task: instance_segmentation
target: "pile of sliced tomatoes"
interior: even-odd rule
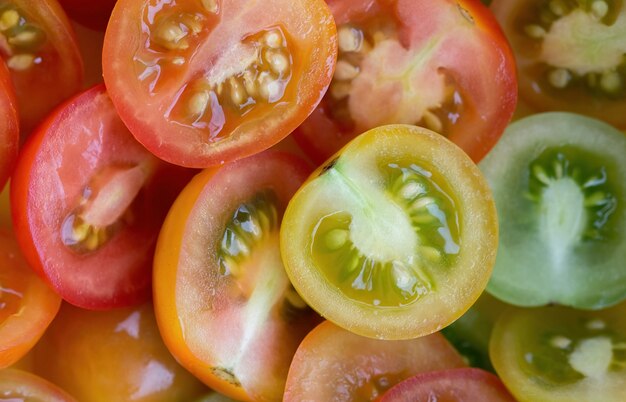
[[[90,401],[412,401],[586,401],[623,402],[626,398],[626,140],[623,108],[626,103],[626,3],[621,0],[112,0],[7,0],[0,2],[0,172],[0,268],[0,400]]]

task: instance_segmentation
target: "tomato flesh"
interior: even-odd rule
[[[145,301],[150,295],[152,255],[160,226],[169,206],[192,172],[163,163],[150,154],[134,140],[117,115],[103,86],[97,86],[71,100],[54,114],[42,125],[25,146],[12,181],[11,203],[15,231],[29,262],[64,299],[83,308],[102,309],[125,306]]]
[[[12,171],[18,152],[19,134],[18,119],[17,102],[10,78],[10,75],[4,63],[0,63],[0,109],[2,114],[0,121],[0,192],[3,189]]]
[[[181,363],[212,388],[233,398],[244,400],[280,400],[291,359],[300,341],[320,319],[305,304],[290,284],[281,262],[278,230],[284,209],[289,199],[305,179],[310,169],[299,159],[284,153],[266,152],[216,168],[207,170],[194,178],[181,194],[171,210],[159,236],[154,269],[154,298],[159,324],[167,345]]]
[[[14,369],[0,370],[0,400],[10,402],[32,401],[67,402],[77,402],[74,398],[55,385],[39,377],[28,372]]]
[[[488,187],[469,158],[449,141],[434,132],[413,126],[393,125],[372,130],[358,137],[313,174],[289,203],[281,229],[281,251],[288,273],[295,287],[307,302],[323,316],[341,326],[361,335],[389,339],[406,339],[434,332],[454,321],[477,299],[489,275],[495,256],[497,229],[495,210]]]
[[[408,0],[380,1],[361,0],[343,1],[328,1],[338,26],[339,57],[331,86],[321,105],[296,132],[296,139],[315,160],[321,163],[358,134],[380,125],[396,123],[421,125],[446,136],[462,148],[476,161],[480,160],[496,142],[513,114],[517,94],[514,61],[508,44],[490,12],[477,1],[459,1],[419,2]]]
[[[105,38],[103,67],[105,81],[121,117],[139,141],[156,155],[173,163],[193,167],[206,167],[230,161],[256,153],[273,145],[286,136],[306,118],[317,104],[330,81],[336,55],[336,29],[328,8],[322,0],[278,0],[253,4],[243,0],[217,0],[168,2],[161,0],[120,0],[114,10]]]

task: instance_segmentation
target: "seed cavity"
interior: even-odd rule
[[[559,335],[552,337],[550,340],[550,345],[555,348],[560,349],[565,349],[569,348],[572,343],[572,340],[564,336]]]
[[[363,31],[359,29],[349,25],[341,25],[338,30],[338,47],[341,52],[358,52],[361,48],[363,43],[364,37]]]
[[[37,25],[30,21],[14,6],[8,6],[0,7],[0,52],[6,60],[9,69],[20,72],[29,70],[43,61],[41,54],[41,50],[46,42],[46,36],[43,30]]]
[[[217,0],[201,0],[202,5],[207,12],[214,14],[218,14],[220,8]]]
[[[603,320],[599,319],[593,319],[595,320],[591,320],[586,323],[586,328],[590,330],[594,330],[596,331],[603,330],[606,328],[606,324]]]

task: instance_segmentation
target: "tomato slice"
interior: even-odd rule
[[[170,211],[159,237],[154,267],[154,300],[160,329],[168,348],[184,366],[212,388],[233,398],[243,400],[280,400],[291,359],[300,341],[319,321],[290,285],[281,261],[278,230],[284,209],[293,194],[305,179],[310,170],[300,159],[283,153],[267,152],[206,171],[194,178],[181,194]]]
[[[9,402],[30,401],[63,402],[77,402],[74,398],[53,384],[33,374],[24,371],[12,369],[0,370],[0,400]]]
[[[59,4],[54,0],[12,0],[3,2],[0,9],[0,54],[9,67],[17,96],[20,116],[20,129],[27,135],[52,108],[78,91],[81,87],[83,72],[82,61],[75,37],[68,19]]]
[[[309,333],[298,348],[289,371],[286,389],[283,400],[287,402],[304,401],[332,401],[336,402],[351,401],[372,401],[393,385],[418,373],[453,368],[464,367],[463,360],[441,334],[433,334],[415,339],[394,341],[373,339],[359,336],[326,321]]]
[[[137,307],[102,311],[88,311],[64,304],[55,320],[34,351],[34,372],[62,387],[81,401],[97,402],[126,401],[155,402],[159,401],[178,402],[188,402],[207,392],[207,388],[179,365],[169,353],[160,336],[151,303]]]
[[[520,402],[554,402],[587,401],[624,402],[624,385],[626,381],[626,303],[612,308],[595,312],[577,310],[561,307],[552,307],[529,309],[512,309],[501,316],[494,328],[490,344],[490,354],[494,367],[504,383]]]
[[[407,339],[435,332],[461,316],[476,300],[486,285],[494,262],[497,245],[497,224],[495,206],[486,182],[472,161],[458,147],[434,132],[414,126],[392,125],[371,130],[356,138],[327,163],[314,172],[289,203],[281,229],[281,249],[287,272],[295,287],[307,303],[326,318],[351,331],[366,336],[388,339]]]
[[[0,61],[0,192],[3,189],[12,171],[18,152],[19,134],[18,119],[17,102],[11,81],[10,80],[10,75],[4,62]]]
[[[139,141],[156,155],[170,162],[191,167],[208,167],[254,154],[275,144],[296,128],[314,109],[330,82],[336,54],[336,28],[329,10],[323,0],[277,0],[258,2],[243,0],[179,0],[175,2],[160,0],[120,0],[114,10],[106,34],[104,48],[104,78],[113,100],[123,120]]]
[[[471,402],[477,401],[486,402],[517,402],[498,378],[492,374],[482,370],[473,368],[460,368],[419,374],[401,382],[387,391],[377,402]]]
[[[504,30],[515,52],[519,73],[519,88],[521,98],[539,111],[568,111],[588,115],[608,122],[622,128],[626,127],[626,114],[622,113],[626,105],[626,62],[623,57],[626,50],[623,39],[626,34],[626,9],[622,1],[606,0],[580,1],[548,0],[495,0],[491,8]]]
[[[25,145],[12,180],[11,202],[14,227],[28,261],[66,301],[85,308],[101,309],[125,306],[145,301],[150,295],[152,257],[159,229],[169,207],[192,173],[164,163],[156,158],[136,142],[120,120],[102,84],[93,88],[71,100],[43,123]]]
[[[59,2],[67,13],[69,17],[84,26],[94,30],[105,31],[111,14],[117,0],[93,0],[87,2],[83,0],[59,0]]]
[[[556,303],[587,309],[601,308],[626,299],[626,272],[623,267],[626,256],[626,210],[624,206],[626,202],[626,136],[605,123],[582,116],[565,113],[547,113],[520,120],[511,125],[495,148],[481,163],[480,167],[492,187],[500,220],[500,246],[494,271],[487,290],[495,296],[510,303],[525,306],[534,306]]]
[[[330,89],[319,107],[296,132],[296,138],[315,160],[321,163],[358,134],[380,125],[397,123],[422,125],[446,136],[466,151],[474,161],[480,160],[494,145],[512,116],[517,98],[515,64],[511,50],[493,15],[477,0],[453,0],[431,1],[399,0],[327,0],[338,25],[339,58]]]
[[[10,366],[21,358],[32,348],[42,335],[57,313],[61,300],[38,276],[34,274],[24,259],[13,236],[8,234],[4,229],[0,229],[0,368]]]

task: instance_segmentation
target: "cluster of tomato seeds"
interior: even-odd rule
[[[106,83],[77,94],[80,77],[74,34],[57,0],[13,0],[0,3],[0,86],[4,92],[0,123],[0,186],[13,167],[11,204],[0,196],[0,227],[0,251],[0,398],[96,402],[107,400],[222,402],[227,401],[429,401],[435,399],[528,402],[623,401],[626,366],[626,270],[624,163],[626,120],[617,115],[626,93],[626,4],[620,0],[493,0],[492,8],[514,48],[516,61],[493,15],[476,0],[266,0],[121,0],[109,20],[114,0],[93,3],[59,0],[69,14],[95,29],[106,30],[104,66]],[[615,126],[570,113],[543,113],[512,123],[502,135],[513,111],[519,78],[521,96],[539,110],[565,109],[600,117]],[[297,143],[282,142],[278,151],[267,149],[297,127]],[[18,146],[18,109],[24,144],[16,164],[10,151]],[[25,91],[30,82],[50,90],[49,99]],[[182,167],[205,168],[188,184],[193,172]],[[76,93],[43,120],[49,109]]]

